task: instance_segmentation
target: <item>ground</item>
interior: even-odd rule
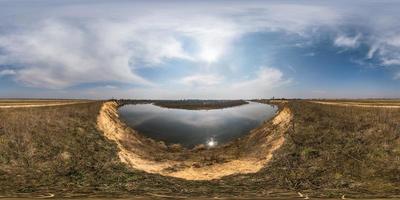
[[[15,107],[15,101],[12,108],[0,108],[0,195],[10,197],[23,196],[88,197],[100,196],[169,197],[204,197],[247,198],[298,197],[297,191],[312,197],[329,197],[338,198],[344,195],[348,197],[395,197],[400,194],[400,113],[398,108],[394,107],[359,106],[331,104],[326,104],[305,100],[291,100],[277,102],[261,101],[278,104],[291,110],[293,117],[284,135],[285,141],[280,148],[275,151],[270,161],[257,172],[248,174],[235,174],[213,180],[194,181],[148,173],[133,168],[120,160],[118,146],[115,141],[109,140],[98,127],[98,117],[104,101],[90,101],[60,105],[51,104],[40,107]],[[385,103],[396,104],[400,102],[393,100]],[[214,162],[212,156],[208,162]],[[369,101],[368,104],[379,105]],[[355,101],[363,104],[365,101]]]

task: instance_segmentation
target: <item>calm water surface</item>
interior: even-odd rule
[[[277,107],[259,103],[251,102],[249,104],[222,109],[206,110],[196,110],[174,109],[164,108],[150,104],[146,104],[126,105],[119,108],[119,113],[121,118],[125,123],[145,136],[158,140],[162,140],[168,144],[177,143],[181,144],[186,147],[193,147],[198,144],[205,144],[211,146],[218,144],[222,144],[246,134],[252,129],[258,126],[264,121],[272,118],[277,110]]]

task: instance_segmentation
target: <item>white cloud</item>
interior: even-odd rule
[[[369,59],[373,58],[374,55],[379,48],[379,46],[375,44],[376,45],[372,45],[369,50],[367,54],[367,58]]]
[[[291,80],[284,77],[284,74],[279,69],[268,67],[261,67],[254,76],[245,79],[227,83],[226,81],[216,82],[210,81],[213,83],[209,85],[203,83],[197,87],[193,87],[189,85],[189,87],[163,86],[158,87],[136,88],[125,89],[119,88],[116,90],[107,90],[106,95],[103,88],[89,89],[90,93],[83,91],[79,91],[78,96],[83,96],[87,98],[109,98],[113,97],[122,98],[153,99],[187,99],[191,98],[208,99],[238,99],[240,98],[249,99],[253,98],[280,97],[284,95],[283,87],[291,84]],[[206,77],[209,75],[203,74],[200,76],[192,76],[194,77]],[[218,77],[218,75],[210,75],[211,78],[213,76]],[[182,85],[182,80],[179,81]],[[200,80],[200,78],[195,79]]]
[[[107,85],[105,86],[104,87],[104,88],[109,89],[117,89],[117,87],[112,85]]]
[[[371,59],[375,56],[379,61],[380,59],[380,64],[384,66],[400,66],[400,35],[395,34],[391,33],[393,35],[389,36],[385,36],[385,34],[380,33],[383,34],[378,37],[379,36],[376,36],[372,39],[369,50],[366,57],[367,59]]]
[[[263,92],[263,90],[267,90],[278,86],[284,82],[282,78],[283,76],[282,72],[279,70],[275,68],[265,67],[261,67],[257,74],[255,78],[234,84],[233,83],[233,88],[238,90],[242,90],[243,92],[250,89],[255,90],[259,89],[261,91],[253,91],[256,92]]]
[[[400,66],[400,35],[395,35],[393,36],[380,39],[379,43],[375,45],[379,46],[376,48],[379,50],[379,54],[382,65],[390,66],[394,65],[396,66]]]
[[[11,75],[15,75],[16,73],[14,70],[6,69],[2,70],[0,70],[0,77],[3,76]]]
[[[168,90],[162,92],[157,88],[158,94],[163,94],[159,98],[230,98],[234,99],[241,98],[259,98],[273,96],[273,94],[280,94],[275,90],[278,88],[290,84],[292,80],[284,78],[283,73],[279,69],[268,67],[260,67],[260,68],[253,77],[242,80],[236,80],[229,83],[223,82],[220,80],[223,78],[213,75],[190,76],[183,79],[192,84],[195,82],[203,87],[196,87],[185,90],[186,89],[180,90],[179,89],[171,90],[170,93],[164,93]],[[142,92],[137,91],[136,95],[144,95],[148,93],[148,91]]]
[[[400,65],[400,57],[398,58],[387,58],[383,57],[382,60],[382,64],[385,65]]]
[[[289,95],[296,96],[289,93],[283,88],[292,84],[291,79],[287,78],[279,69],[270,67],[261,67],[253,74],[243,79],[227,80],[221,75],[215,74],[201,74],[190,76],[198,78],[187,78],[187,80],[197,80],[195,81],[188,81],[194,84],[194,82],[201,82],[201,85],[194,86],[189,84],[188,87],[180,87],[179,85],[183,84],[182,79],[172,85],[167,84],[154,86],[129,88],[127,87],[118,87],[112,84],[82,89],[77,88],[61,90],[54,90],[50,93],[45,90],[27,90],[23,93],[16,91],[0,94],[0,97],[7,97],[7,95],[24,98],[28,97],[47,98],[69,98],[73,97],[106,99],[111,98],[125,98],[148,99],[187,99],[191,98],[208,99],[250,99],[255,98],[286,97]]]
[[[335,2],[322,2],[294,1],[290,2],[274,1],[231,1],[227,7],[225,1],[215,1],[206,3],[182,2],[174,3],[162,1],[155,3],[124,1],[81,1],[52,3],[52,0],[43,0],[39,6],[26,6],[25,2],[8,1],[6,6],[0,5],[0,66],[18,66],[4,73],[23,84],[40,88],[49,88],[62,89],[86,83],[99,82],[114,84],[116,82],[134,84],[136,88],[127,90],[120,88],[111,91],[121,96],[134,94],[140,97],[202,97],[239,96],[253,97],[259,95],[268,95],[281,85],[290,82],[278,69],[261,71],[252,79],[248,79],[250,73],[242,75],[244,79],[238,83],[228,84],[230,77],[219,80],[216,75],[198,74],[197,81],[188,79],[187,87],[177,88],[162,88],[139,75],[138,70],[143,67],[155,67],[170,60],[179,59],[194,62],[194,66],[208,67],[221,60],[236,44],[237,40],[250,33],[281,31],[282,37],[301,36],[300,40],[293,41],[293,46],[310,47],[327,35],[337,35],[331,42],[336,46],[345,48],[370,47],[364,58],[353,58],[362,60],[362,65],[373,64],[376,60],[391,70],[398,71],[400,63],[400,36],[398,3],[380,4],[369,1]],[[348,34],[348,30],[360,32],[356,35]],[[136,85],[148,85],[144,89]],[[100,91],[96,95],[108,95]],[[76,93],[84,97],[85,92]],[[398,72],[392,77],[399,78]],[[240,68],[241,63],[234,63]],[[194,84],[200,86],[193,89]]]
[[[249,33],[278,31],[306,38],[301,44],[311,44],[310,40],[327,30],[339,33],[332,43],[338,47],[355,48],[360,46],[361,41],[371,47],[366,57],[370,59],[376,57],[384,65],[399,65],[400,55],[400,38],[396,14],[391,14],[389,18],[383,14],[376,14],[370,18],[370,13],[359,8],[357,4],[348,5],[325,3],[285,3],[272,1],[267,3],[261,2],[232,2],[230,6],[218,2],[207,4],[198,3],[184,4],[161,3],[157,4],[135,3],[118,3],[102,2],[94,4],[84,3],[63,3],[67,6],[50,5],[47,7],[43,5],[33,8],[19,7],[0,8],[0,24],[2,28],[0,35],[0,65],[19,66],[6,74],[12,76],[15,80],[26,85],[41,88],[50,88],[61,89],[85,83],[100,82],[119,82],[138,85],[146,85],[156,91],[153,83],[138,74],[137,69],[144,67],[155,67],[171,59],[182,59],[207,67],[212,63],[217,62],[233,48],[238,39]],[[217,75],[199,74],[181,80],[190,87],[166,91],[161,88],[157,90],[163,96],[193,95],[191,86],[202,86],[201,91],[196,91],[198,95],[208,94],[215,97],[223,95],[234,96],[236,90],[249,97],[258,95],[290,81],[277,69],[264,67],[255,78],[227,85],[228,78],[223,79]],[[348,35],[343,33],[341,27],[352,26],[354,22],[370,32],[366,34]],[[148,95],[148,89],[137,88],[138,94]],[[6,27],[11,24],[11,28]]]
[[[181,80],[182,83],[189,86],[210,86],[218,84],[223,80],[223,77],[211,74],[199,74],[197,75],[193,75],[185,77]]]
[[[358,46],[359,44],[359,39],[361,38],[361,34],[357,34],[357,35],[353,37],[349,37],[344,35],[339,35],[334,41],[335,46],[342,47],[350,48],[354,48]]]
[[[25,84],[36,87],[47,88],[63,88],[82,83],[87,83],[101,81],[117,81],[131,83],[149,84],[149,82],[133,73],[129,65],[130,56],[123,51],[127,49],[108,46],[103,43],[106,39],[97,40],[92,38],[100,37],[101,32],[86,32],[76,27],[57,21],[46,21],[40,28],[12,35],[0,36],[0,46],[7,50],[7,58],[3,64],[16,64],[24,66],[15,70],[15,79]]]
[[[143,85],[149,85],[154,84],[142,77],[136,72],[138,68],[146,66],[156,66],[170,59],[182,59],[194,62],[209,64],[217,61],[233,47],[235,40],[248,33],[262,31],[283,31],[293,34],[305,35],[310,27],[320,24],[328,25],[336,23],[338,15],[327,7],[321,6],[281,4],[251,4],[234,3],[230,8],[218,2],[211,6],[202,4],[187,6],[176,4],[176,8],[171,9],[163,4],[144,4],[133,5],[129,3],[114,4],[102,2],[96,5],[91,4],[95,9],[85,4],[72,4],[62,7],[55,6],[31,8],[42,15],[32,15],[28,20],[25,15],[20,18],[8,18],[15,10],[11,9],[5,10],[0,15],[3,24],[7,24],[7,18],[17,29],[16,33],[12,31],[0,33],[0,47],[7,54],[0,59],[0,65],[16,64],[21,67],[15,69],[15,80],[26,85],[41,88],[50,88],[59,89],[66,88],[84,83],[101,82],[118,82]],[[184,48],[189,44],[193,49]],[[320,16],[316,20],[315,15]],[[18,8],[23,10],[28,8]]]
[[[385,43],[391,46],[398,47],[400,47],[400,35],[397,35],[390,37],[385,40]]]

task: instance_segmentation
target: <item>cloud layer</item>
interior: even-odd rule
[[[177,2],[169,4],[164,2],[150,3],[127,2],[113,3],[106,1],[99,1],[96,5],[90,2],[49,4],[30,8],[21,6],[10,1],[5,1],[9,8],[0,9],[0,55],[0,77],[10,77],[19,84],[30,87],[63,90],[85,84],[101,84],[110,86],[124,84],[130,86],[129,91],[134,91],[135,95],[147,97],[149,93],[178,97],[200,94],[217,97],[221,96],[236,97],[238,93],[245,97],[254,97],[275,87],[290,83],[290,77],[285,77],[284,72],[275,66],[261,67],[251,75],[247,74],[248,78],[238,78],[234,80],[226,75],[210,69],[234,49],[237,41],[250,34],[266,32],[277,32],[289,38],[294,35],[312,43],[319,36],[328,32],[332,32],[331,44],[337,48],[354,49],[366,46],[368,51],[362,59],[366,61],[376,59],[380,65],[392,68],[394,79],[399,79],[400,65],[400,29],[396,28],[400,15],[390,9],[387,14],[375,14],[371,21],[370,12],[362,6],[373,7],[373,2],[356,3],[347,5],[342,3],[332,4],[327,3],[311,4],[302,2],[290,3],[255,1],[245,3],[235,2],[228,7],[223,1],[204,3],[189,3]],[[138,72],[143,68],[161,68],[163,64],[177,60],[205,68],[179,78],[180,88],[174,88],[174,92]],[[356,29],[348,32],[349,27]]]
[[[54,7],[55,11],[45,14],[46,17],[38,19],[34,26],[24,25],[16,27],[19,31],[0,34],[0,47],[4,52],[0,60],[0,64],[15,66],[15,80],[26,85],[35,87],[61,89],[84,83],[102,82],[120,82],[145,85],[150,83],[135,73],[135,69],[145,64],[152,66],[159,64],[169,59],[183,59],[195,62],[202,62],[206,65],[216,61],[232,47],[233,41],[246,33],[267,30],[271,31],[282,30],[300,34],[304,34],[307,28],[318,23],[332,23],[336,18],[335,14],[323,7],[295,5],[270,5],[260,9],[252,6],[242,8],[243,5],[235,5],[227,10],[221,4],[217,4],[215,9],[202,5],[194,5],[185,10],[167,10],[157,6],[149,13],[140,12],[141,7],[127,4],[134,10],[112,17],[107,14],[92,13],[89,17],[84,14],[89,7],[79,4],[68,7]],[[185,41],[195,48],[191,51],[184,48]],[[322,17],[318,20],[314,19],[313,15],[319,13]],[[146,10],[153,5],[142,5]],[[76,8],[75,13],[69,13],[72,8]],[[45,6],[41,12],[47,12]],[[140,14],[129,15],[137,11]],[[102,4],[99,9],[105,9]],[[115,11],[111,9],[107,13]]]

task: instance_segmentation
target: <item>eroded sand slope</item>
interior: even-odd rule
[[[175,145],[169,146],[145,137],[136,132],[120,121],[117,110],[119,105],[115,102],[105,102],[102,107],[98,119],[98,127],[104,134],[109,139],[115,142],[118,146],[120,160],[135,169],[144,171],[150,173],[157,173],[162,175],[169,176],[191,180],[208,180],[222,178],[220,177],[241,173],[255,173],[265,166],[271,159],[275,150],[279,149],[285,140],[284,133],[286,132],[292,118],[292,114],[289,108],[285,107],[270,121],[251,131],[247,136],[234,141],[225,145],[210,149],[205,148],[185,149]]]

